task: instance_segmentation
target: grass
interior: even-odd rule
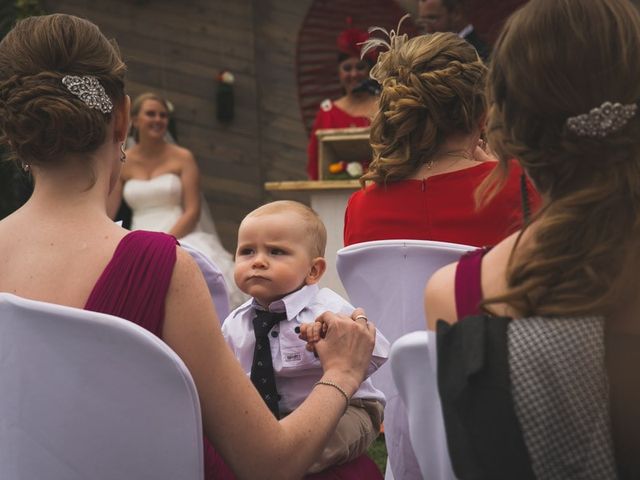
[[[373,444],[369,448],[367,453],[370,458],[373,459],[384,476],[386,466],[387,458],[387,454],[384,436],[384,434],[380,434]]]

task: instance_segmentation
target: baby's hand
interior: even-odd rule
[[[315,353],[315,349],[314,344],[318,341],[325,336],[327,330],[327,326],[323,321],[318,320],[312,323],[304,323],[300,325],[299,338],[307,342],[305,348],[309,351]]]

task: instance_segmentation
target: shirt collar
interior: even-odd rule
[[[459,37],[464,39],[465,38],[474,30],[474,28],[472,24],[469,24],[465,26],[458,34]]]
[[[277,312],[285,312],[287,316],[287,320],[291,320],[300,314],[300,313],[311,301],[317,294],[319,289],[317,284],[306,285],[280,299],[273,302],[269,305],[268,311]],[[254,309],[265,310],[254,298],[251,303],[251,305]]]

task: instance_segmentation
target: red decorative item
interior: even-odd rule
[[[355,28],[348,28],[340,33],[337,39],[337,47],[339,52],[346,54],[350,56],[360,57],[363,43],[369,38],[369,34],[365,31]],[[373,59],[375,61],[375,54]]]

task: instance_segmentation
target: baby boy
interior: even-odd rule
[[[323,257],[326,244],[326,229],[318,215],[310,208],[300,203],[291,201],[276,201],[258,208],[245,217],[239,228],[235,267],[235,280],[240,289],[251,296],[250,300],[233,311],[225,320],[222,327],[224,336],[242,366],[275,416],[282,418],[299,406],[322,377],[322,366],[313,353],[306,350],[305,343],[298,336],[300,323],[313,323],[317,317],[326,311],[350,315],[355,308],[332,291],[317,285],[326,268],[326,262]],[[382,419],[384,396],[367,378],[353,397],[321,456],[311,468],[310,473],[321,471],[330,466],[344,463],[361,455],[377,437]],[[378,331],[369,371],[369,375],[385,362],[388,355],[389,343]]]

